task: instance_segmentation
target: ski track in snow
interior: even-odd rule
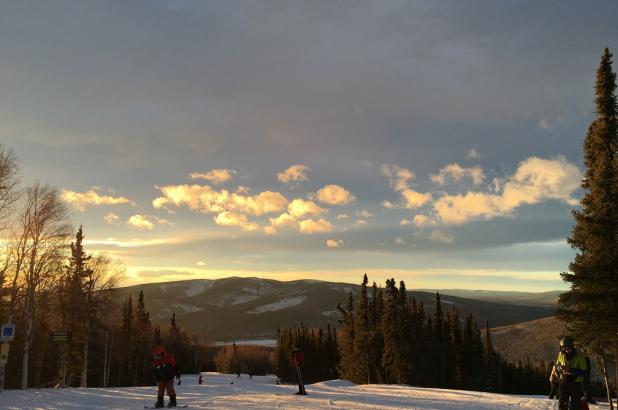
[[[296,386],[288,385],[276,385],[274,376],[255,376],[251,381],[246,374],[240,380],[234,375],[223,375],[216,373],[204,373],[204,385],[197,385],[197,375],[183,375],[181,386],[176,386],[179,405],[188,405],[190,409],[238,410],[279,409],[389,410],[398,409],[431,410],[490,410],[513,409],[548,410],[557,409],[557,402],[549,400],[544,396],[528,396],[504,395],[471,391],[461,391],[393,385],[358,385],[342,380],[334,380],[307,386],[308,396],[295,396]],[[48,409],[53,410],[94,409],[142,409],[146,405],[152,405],[156,399],[156,387],[116,388],[89,388],[13,390],[6,390],[0,396],[0,408],[10,410],[21,410]],[[605,407],[591,405],[590,409],[600,409]]]

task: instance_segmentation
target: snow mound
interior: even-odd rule
[[[350,381],[341,379],[336,379],[338,380],[331,380],[315,384],[316,388],[317,386],[334,387],[352,387],[357,386],[356,384]]]

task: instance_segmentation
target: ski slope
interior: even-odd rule
[[[276,385],[274,376],[254,376],[251,381],[246,374],[239,379],[234,375],[226,375],[215,373],[204,373],[204,384],[198,385],[196,375],[183,375],[181,387],[177,385],[178,405],[188,405],[190,409],[244,410],[255,409],[325,409],[376,410],[393,409],[448,410],[550,409],[557,409],[557,403],[541,396],[521,396],[413,387],[397,385],[358,385],[342,380],[329,381],[307,386],[308,396],[295,396],[296,386]],[[106,388],[35,389],[27,391],[15,390],[4,391],[0,396],[0,408],[5,409],[143,409],[144,405],[152,405],[156,399],[156,387],[135,387],[131,388]],[[591,409],[600,409],[602,406],[590,406]]]

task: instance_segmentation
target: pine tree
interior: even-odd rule
[[[369,372],[369,318],[367,290],[368,279],[366,273],[361,284],[358,306],[355,318],[355,335],[353,345],[353,357],[357,359],[354,362],[353,376],[351,380],[357,383],[370,383]]]
[[[351,293],[350,291],[346,308],[342,308],[339,304],[337,308],[343,318],[340,320],[341,328],[338,345],[340,358],[339,371],[343,378],[350,379],[354,377],[355,360],[354,353],[354,341],[355,337],[354,320],[354,303],[352,291]]]
[[[585,171],[582,186],[586,192],[581,201],[581,209],[572,211],[576,223],[567,242],[578,252],[569,266],[569,271],[561,274],[564,281],[570,284],[571,288],[560,296],[560,304],[559,317],[566,322],[579,343],[583,343],[600,357],[607,386],[608,397],[610,390],[605,361],[611,346],[618,346],[618,249],[618,109],[616,97],[616,76],[612,68],[612,54],[606,47],[596,74],[595,95],[596,117],[588,129],[583,148]]]

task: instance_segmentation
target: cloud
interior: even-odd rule
[[[81,193],[69,190],[63,190],[61,196],[62,200],[72,205],[76,209],[82,212],[84,212],[87,205],[92,205],[96,206],[103,205],[109,205],[128,204],[135,205],[135,203],[124,197],[115,197],[107,195],[102,195],[97,192],[98,188],[93,186],[88,192]]]
[[[155,224],[173,226],[173,223],[165,219],[159,218],[155,216],[149,215],[143,215],[137,214],[130,217],[127,222],[128,225],[138,229],[146,230],[150,230],[154,229]]]
[[[311,170],[309,167],[299,164],[291,166],[287,169],[277,174],[278,180],[283,183],[289,186],[294,185],[300,184],[300,182],[309,180],[306,173]]]
[[[119,216],[111,212],[106,215],[105,214],[104,220],[109,224],[116,224],[119,222],[120,218]]]
[[[204,266],[207,264],[203,261],[201,260],[197,262],[196,265],[199,266]]]
[[[375,215],[368,211],[369,210],[362,210],[357,212],[356,215],[361,218],[369,218],[375,216]]]
[[[400,193],[404,200],[404,204],[406,208],[411,209],[421,207],[432,199],[432,195],[429,193],[421,193],[410,188],[408,182],[415,178],[415,174],[410,170],[395,164],[386,164],[382,166],[382,174],[388,177],[391,186],[395,191]],[[396,207],[389,201],[384,201],[383,206],[388,209]]]
[[[354,227],[357,228],[363,228],[367,226],[367,222],[364,220],[358,220],[354,223]]]
[[[407,244],[405,240],[401,237],[396,237],[394,240],[395,243],[399,245],[405,245]]]
[[[381,170],[383,175],[387,176],[390,182],[392,188],[396,191],[400,191],[408,187],[408,182],[411,180],[416,178],[415,174],[410,170],[406,168],[402,168],[396,164],[383,164]]]
[[[276,218],[271,218],[270,221],[272,227],[277,228],[290,228],[297,229],[298,225],[297,219],[287,213],[283,213]]]
[[[340,214],[335,217],[339,220],[342,220],[349,219],[349,215],[345,214]]]
[[[345,205],[353,201],[357,198],[353,194],[344,188],[338,185],[327,185],[320,189],[317,193],[317,198],[320,202],[325,203],[331,205]]]
[[[456,181],[460,181],[465,177],[470,177],[475,185],[481,184],[484,180],[485,176],[481,167],[477,166],[469,168],[465,168],[456,163],[453,163],[441,168],[438,173],[430,176],[430,179],[442,186],[445,184],[447,178],[449,177]]]
[[[327,221],[323,219],[320,219],[316,221],[311,219],[307,219],[299,222],[299,229],[301,233],[310,234],[317,233],[332,232],[332,225]]]
[[[405,218],[401,220],[400,223],[401,226],[406,226],[411,224],[413,222],[406,218]]]
[[[327,239],[326,244],[327,248],[331,249],[338,248],[342,247],[344,245],[344,241],[340,240]]]
[[[236,212],[242,214],[258,216],[270,213],[280,212],[286,209],[289,203],[283,195],[277,192],[265,191],[253,196],[240,193],[231,193],[225,189],[218,191],[209,186],[195,185],[171,185],[156,188],[164,195],[152,201],[155,209],[168,209],[171,205],[179,207],[184,205],[195,211],[206,213]]]
[[[193,180],[198,180],[200,179],[207,180],[216,185],[218,185],[228,181],[232,179],[233,175],[236,174],[236,170],[220,169],[214,169],[206,173],[191,173],[189,177]]]
[[[405,203],[405,207],[409,209],[419,208],[428,202],[432,199],[432,195],[429,193],[421,193],[414,190],[410,188],[406,188],[401,191],[400,192],[404,199]]]
[[[466,152],[466,154],[465,158],[468,160],[476,160],[480,159],[480,155],[478,151],[476,149],[472,148]]]
[[[565,157],[559,156],[551,160],[535,157],[531,157],[521,162],[515,174],[506,181],[502,187],[502,193],[492,194],[477,192],[469,192],[464,195],[446,195],[435,201],[434,206],[438,219],[445,224],[459,225],[474,219],[491,219],[498,216],[509,216],[517,207],[527,204],[534,204],[546,200],[559,200],[571,205],[576,205],[578,201],[572,198],[572,194],[580,187],[581,173],[577,166],[567,161]]]
[[[418,214],[420,215],[415,215],[412,222],[415,226],[420,227],[431,225],[435,224],[435,221],[425,215],[422,215]]]
[[[429,238],[432,240],[437,242],[448,243],[452,243],[454,240],[454,236],[451,234],[447,232],[440,230],[434,230],[430,233]]]
[[[309,200],[304,200],[299,198],[293,200],[288,206],[288,213],[296,218],[301,218],[305,216],[318,216],[326,212],[326,210],[322,208],[314,202]]]
[[[214,220],[217,225],[223,226],[230,227],[234,226],[239,227],[246,231],[254,231],[259,229],[259,225],[255,223],[249,222],[247,216],[242,214],[226,211],[224,211],[215,216]]]

